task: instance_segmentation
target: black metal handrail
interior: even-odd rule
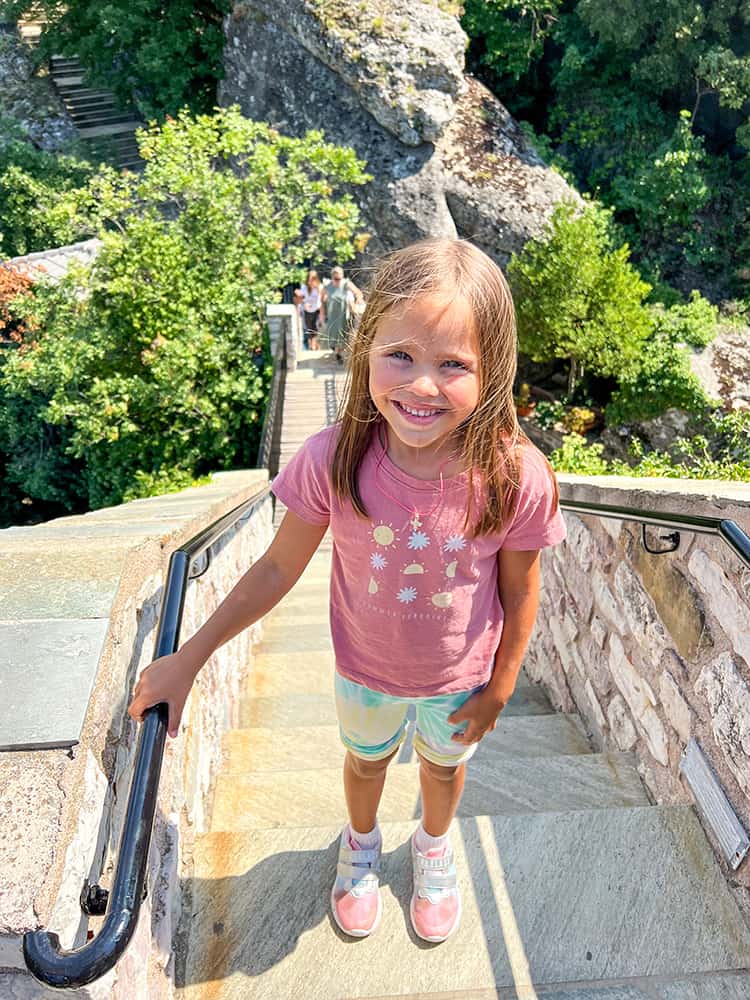
[[[649,525],[686,530],[698,533],[717,535],[722,538],[746,565],[750,568],[750,538],[734,520],[645,510],[639,508],[565,499],[560,497],[560,507],[571,512],[596,515],[621,520],[633,521]]]
[[[113,881],[104,922],[97,936],[77,950],[68,951],[61,948],[58,934],[43,930],[25,933],[23,941],[23,953],[28,970],[40,982],[53,988],[74,988],[83,986],[101,977],[113,967],[127,946],[135,929],[143,897],[147,864],[168,722],[166,703],[145,711],[136,750],[134,768]],[[182,545],[171,555],[161,607],[155,644],[154,659],[173,653],[177,648],[186,592],[192,564],[245,514],[271,494],[269,484]]]

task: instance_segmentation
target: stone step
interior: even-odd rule
[[[93,138],[107,135],[108,136],[133,132],[137,129],[142,127],[142,123],[135,121],[129,121],[121,123],[88,127],[78,129],[79,135],[83,138]]]
[[[537,812],[554,812],[648,805],[649,801],[634,765],[632,754],[614,753],[543,758],[477,756],[466,769],[466,781],[457,816],[472,816],[484,812],[500,815]],[[211,826],[213,832],[237,830],[343,824],[348,820],[340,767],[275,772],[219,774],[215,788]],[[395,822],[420,817],[419,766],[416,762],[390,764],[378,815],[382,821]]]
[[[82,69],[75,71],[71,72],[67,71],[52,74],[55,83],[59,88],[76,87],[80,87],[84,85],[84,74]]]
[[[69,97],[65,99],[66,108],[72,114],[76,114],[94,109],[120,109],[112,96],[106,97],[84,95],[77,97]]]
[[[400,1000],[746,1000],[750,995],[750,972],[697,974],[688,978],[643,977],[613,980],[611,979],[588,983],[556,983],[540,986],[500,989],[440,992],[399,995]],[[361,1000],[394,1000],[382,995],[378,997],[361,998]]]
[[[384,996],[434,995],[548,984],[597,982],[651,976],[685,979],[697,973],[750,969],[750,934],[690,806],[604,809],[491,817],[459,817],[452,834],[463,898],[462,925],[448,944],[430,947],[413,936],[408,915],[411,881],[408,842],[415,822],[383,824],[383,918],[375,935],[355,942],[337,932],[328,904],[340,834],[338,826],[205,835],[196,844],[194,872],[185,882],[190,918],[185,963],[176,971],[184,1000],[287,1000],[351,1000]],[[710,995],[683,993],[667,1000],[707,1000]],[[633,1000],[615,993],[600,1000]]]
[[[132,122],[132,116],[126,112],[121,112],[114,109],[104,109],[98,110],[92,109],[81,112],[76,111],[71,113],[71,117],[75,125],[78,129],[85,128],[97,125],[103,125],[119,123]]]
[[[345,752],[336,725],[318,725],[294,728],[288,731],[262,728],[231,730],[225,738],[222,774],[227,774],[292,770],[300,765],[300,746],[305,748],[305,767],[310,768],[333,768],[342,766]],[[558,715],[499,718],[495,729],[480,742],[475,760],[513,755],[532,758],[560,755],[579,755],[592,753],[584,728],[578,715]],[[413,727],[411,725],[396,761],[402,763],[417,760],[413,745]]]

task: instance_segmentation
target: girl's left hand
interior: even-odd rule
[[[497,719],[507,702],[508,698],[495,692],[490,688],[486,688],[471,696],[460,708],[447,717],[447,721],[454,725],[464,721],[468,723],[463,733],[453,733],[452,740],[459,743],[470,744],[478,742],[488,733],[495,729]]]

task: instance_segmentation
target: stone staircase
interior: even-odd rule
[[[145,124],[131,112],[119,108],[112,93],[104,89],[91,88],[84,83],[85,71],[76,57],[52,55],[49,66],[50,77],[84,145],[94,159],[104,160],[122,169],[138,170],[144,165],[139,155],[134,131]],[[36,46],[44,26],[43,12],[32,12],[28,17],[18,23],[18,29],[21,36],[29,45]]]
[[[295,588],[265,621],[263,641],[247,682],[238,729],[228,734],[223,768],[216,783],[210,831],[197,840],[191,873],[184,883],[186,919],[176,966],[181,1000],[296,1000],[383,1000],[387,997],[445,1000],[748,1000],[750,991],[750,934],[691,806],[659,807],[650,803],[630,754],[593,752],[578,716],[556,714],[543,691],[522,675],[513,698],[467,768],[466,790],[452,831],[465,908],[461,928],[443,945],[425,944],[412,933],[408,915],[411,881],[408,841],[420,812],[418,764],[409,736],[389,770],[379,816],[384,838],[382,923],[372,937],[355,941],[338,932],[328,905],[341,827],[346,820],[341,774],[344,753],[338,739],[333,694],[334,661],[329,639],[327,602],[330,550],[320,549]],[[329,420],[322,398],[327,381],[342,377],[324,357],[307,357],[286,388],[284,425],[304,437]],[[281,455],[289,441],[282,432]]]
[[[113,94],[107,90],[91,88],[84,83],[84,70],[77,58],[55,55],[50,60],[50,76],[77,130],[79,136],[94,154],[123,169],[139,169],[142,165],[134,133],[136,129],[144,125],[131,111],[124,111],[117,106]]]

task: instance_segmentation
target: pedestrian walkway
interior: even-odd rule
[[[318,551],[295,588],[266,620],[263,642],[244,691],[240,728],[228,734],[224,766],[216,784],[210,832],[199,838],[183,901],[190,918],[176,972],[182,1000],[384,1000],[387,996],[421,1000],[747,1000],[750,994],[750,951],[750,932],[725,882],[692,807],[651,805],[630,753],[594,753],[578,716],[556,714],[541,688],[522,675],[513,698],[468,768],[466,790],[452,831],[464,905],[461,929],[446,943],[432,946],[415,937],[408,916],[412,876],[407,842],[420,814],[418,764],[409,737],[390,768],[379,815],[384,839],[383,876],[384,914],[378,931],[367,939],[349,939],[338,930],[328,910],[340,830],[346,818],[341,777],[343,750],[338,740],[332,689],[334,666],[327,610],[330,551]],[[306,436],[333,419],[344,376],[326,354],[306,355],[287,383],[280,454],[282,466]]]

